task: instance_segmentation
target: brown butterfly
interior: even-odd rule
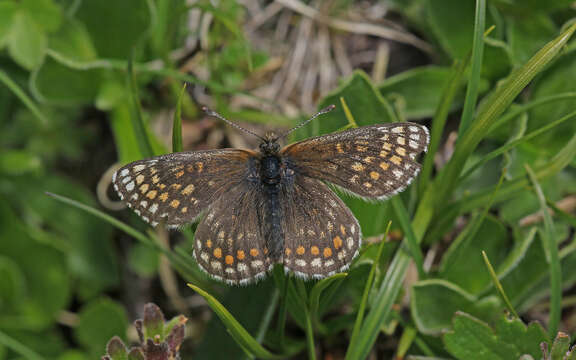
[[[191,223],[203,215],[196,232],[193,254],[201,268],[214,278],[232,284],[245,284],[263,277],[277,263],[283,264],[285,270],[304,278],[322,278],[345,270],[357,254],[362,242],[361,230],[357,220],[341,199],[328,187],[327,182],[364,199],[383,200],[405,189],[417,175],[421,167],[415,157],[428,149],[429,133],[426,127],[413,123],[394,123],[366,126],[308,139],[280,148],[278,141],[289,133],[335,107],[331,106],[323,110],[310,119],[280,136],[271,134],[261,137],[223,118],[218,114],[206,108],[207,113],[260,138],[261,142],[259,150],[227,149],[173,153],[130,163],[116,172],[113,178],[114,187],[124,202],[153,227],[162,222],[171,228]]]

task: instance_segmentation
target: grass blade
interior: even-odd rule
[[[0,344],[3,344],[7,348],[12,350],[16,353],[22,355],[24,358],[32,360],[44,360],[44,358],[25,345],[1,331],[0,332]]]
[[[152,157],[154,153],[151,145],[148,136],[144,122],[142,110],[138,95],[138,89],[133,67],[132,59],[130,59],[128,63],[127,79],[131,102],[132,104],[132,115],[131,117],[134,134],[136,138],[142,156],[146,158]]]
[[[476,106],[478,98],[479,89],[483,58],[484,46],[484,34],[486,10],[486,5],[485,0],[476,0],[475,22],[474,29],[474,35],[472,48],[471,65],[471,71],[468,83],[463,111],[459,131],[460,135],[464,133],[470,126]]]
[[[192,284],[187,285],[204,298],[212,309],[221,320],[226,327],[228,331],[237,343],[245,350],[257,358],[266,359],[283,359],[285,356],[273,354],[269,351],[260,345],[257,340],[248,333],[248,332],[233,316],[218,300],[211,295],[200,288]]]
[[[174,115],[173,121],[172,138],[172,152],[179,152],[183,151],[182,134],[182,102],[184,95],[186,92],[187,83],[184,83],[179,95],[176,108]]]
[[[422,252],[411,225],[410,221],[410,217],[406,208],[402,200],[399,196],[396,196],[391,199],[392,204],[405,236],[407,248],[416,265],[420,279],[426,279],[426,274],[423,267],[423,256]]]
[[[30,97],[21,89],[19,85],[10,78],[4,71],[0,70],[0,83],[3,83],[14,95],[20,99],[20,100],[31,112],[40,122],[43,125],[48,125],[49,121]]]
[[[485,251],[482,251],[482,255],[487,268],[490,274],[493,283],[503,301],[508,309],[514,316],[514,317],[519,318],[519,317],[505,292],[491,263],[489,260],[487,255]]]
[[[547,254],[547,258],[550,268],[550,309],[548,329],[550,337],[553,338],[557,333],[561,315],[562,281],[561,267],[558,250],[558,245],[554,226],[550,212],[546,204],[546,199],[534,172],[528,165],[524,165],[539,201],[544,220],[543,244]]]
[[[350,340],[350,344],[356,341],[359,332],[364,319],[364,314],[367,307],[368,299],[369,294],[372,289],[373,282],[376,275],[376,271],[379,265],[381,256],[386,242],[391,225],[391,221],[389,221],[387,227],[380,243],[376,257],[372,266],[364,288],[363,294],[360,302],[357,316],[354,325]]]

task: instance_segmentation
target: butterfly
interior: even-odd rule
[[[260,138],[259,150],[224,149],[173,153],[133,162],[119,169],[113,176],[113,184],[121,199],[152,227],[162,223],[172,229],[200,220],[195,234],[193,254],[200,268],[214,278],[229,284],[246,284],[264,277],[278,262],[288,272],[305,279],[320,279],[346,270],[358,253],[362,242],[361,230],[356,217],[328,185],[334,186],[366,200],[384,200],[404,190],[418,174],[420,166],[415,157],[428,149],[429,131],[425,126],[413,123],[391,123],[359,127],[300,141],[281,148],[278,141],[291,132],[335,107],[331,106],[279,137],[271,133],[262,137],[229,121],[213,111],[205,109],[207,113]]]

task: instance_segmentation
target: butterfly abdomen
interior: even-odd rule
[[[261,159],[260,166],[260,173],[261,181],[265,196],[264,234],[270,258],[277,261],[281,258],[283,246],[284,238],[283,230],[281,224],[282,220],[281,207],[279,197],[282,175],[281,160],[276,156],[265,156]]]

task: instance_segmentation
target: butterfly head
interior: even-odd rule
[[[262,154],[267,155],[274,155],[278,153],[280,149],[280,145],[278,143],[278,138],[275,133],[271,132],[269,132],[262,138],[262,142],[261,142],[259,147]]]

